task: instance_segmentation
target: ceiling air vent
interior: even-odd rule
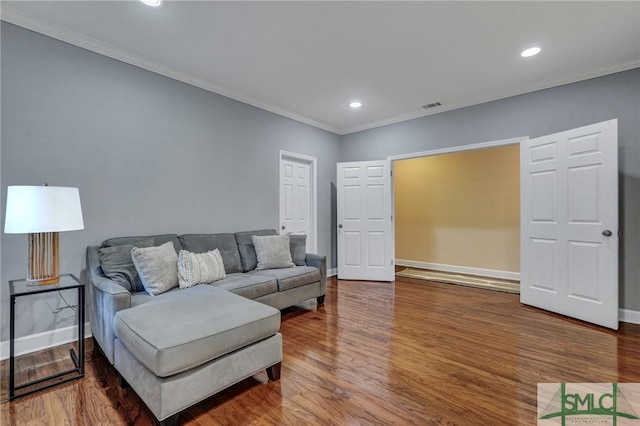
[[[425,109],[429,109],[441,106],[443,104],[440,102],[434,102],[421,106]]]

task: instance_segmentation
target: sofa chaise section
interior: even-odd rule
[[[113,238],[87,248],[87,261],[91,284],[89,288],[91,325],[95,341],[126,384],[132,387],[163,425],[175,425],[180,411],[219,391],[265,368],[271,380],[279,379],[282,356],[282,339],[279,332],[280,320],[279,310],[313,298],[322,304],[326,290],[326,257],[304,253],[304,241],[297,236],[290,245],[295,267],[276,269],[256,270],[257,258],[252,242],[252,235],[277,235],[276,230],[258,230],[240,233],[165,235]],[[182,249],[194,253],[205,253],[217,249],[222,257],[226,277],[220,280],[183,289],[177,287],[153,296],[144,291],[131,291],[106,276],[100,263],[100,247],[123,247],[106,251],[117,252],[122,260],[133,247],[159,246],[170,241],[178,255]],[[127,274],[129,287],[135,287]]]
[[[147,303],[117,312],[114,321],[114,365],[125,385],[130,385],[158,419],[161,425],[174,425],[181,411],[231,385],[265,369],[272,380],[278,380],[282,355],[282,339],[279,333],[280,321],[280,312],[276,309],[212,286],[204,285],[173,293],[172,297],[155,297]]]

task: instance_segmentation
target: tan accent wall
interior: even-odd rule
[[[519,272],[520,252],[520,234],[519,144],[493,148],[396,161],[394,165],[396,258],[400,259],[513,272]]]

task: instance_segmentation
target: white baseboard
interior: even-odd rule
[[[624,322],[638,324],[640,324],[640,311],[637,311],[625,309],[619,309],[619,321]]]
[[[513,280],[520,280],[520,273],[514,272],[469,267],[435,263],[398,259],[397,258],[395,262],[397,266],[403,266],[447,272],[480,276],[504,279]]]
[[[327,269],[327,277],[337,276],[337,268],[329,268],[331,269]]]
[[[27,336],[17,338],[15,344],[15,356],[19,356],[64,344],[77,341],[78,337],[78,326],[71,326],[49,331],[34,334]],[[0,360],[8,359],[10,354],[10,345],[8,340],[0,342]],[[91,331],[90,322],[85,322],[85,338],[92,337]]]

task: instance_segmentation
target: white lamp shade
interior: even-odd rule
[[[8,186],[4,232],[10,234],[56,232],[84,229],[83,219],[78,188],[46,186]]]

